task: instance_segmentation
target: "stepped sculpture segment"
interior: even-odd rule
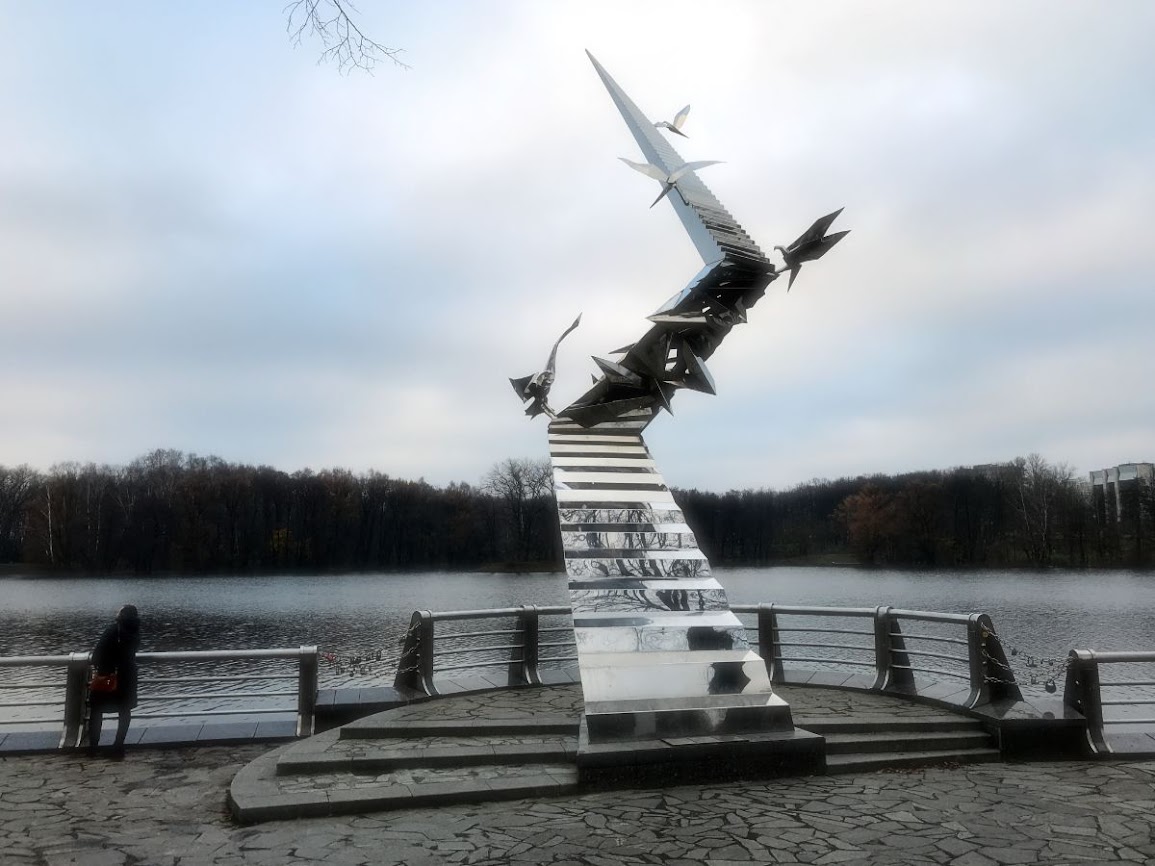
[[[725,590],[711,575],[710,566],[650,454],[641,433],[682,387],[713,394],[716,388],[704,362],[778,276],[776,268],[643,113],[593,57],[589,57],[650,166],[649,175],[662,180],[671,203],[706,266],[648,319],[653,324],[637,342],[616,352],[617,360],[593,358],[602,375],[583,396],[551,417],[548,435],[585,707],[579,762],[625,745],[667,761],[692,738],[761,734],[794,735],[789,705],[773,693],[766,663],[751,647],[742,624],[728,606]],[[845,235],[824,236],[837,213],[821,219],[789,247],[788,267],[817,258]],[[532,398],[516,380],[510,380],[524,401]]]

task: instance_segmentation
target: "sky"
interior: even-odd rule
[[[702,263],[669,205],[648,209],[658,185],[617,161],[641,155],[583,51],[590,50],[653,121],[693,106],[677,148],[684,158],[723,160],[700,176],[764,251],[791,242],[818,216],[845,207],[834,227],[852,232],[823,260],[807,265],[789,294],[779,280],[710,360],[717,396],[682,391],[646,437],[669,484],[703,489],[788,488],[810,480],[1001,462],[1034,452],[1079,472],[1155,457],[1155,245],[1149,238],[1155,194],[1155,6],[1145,0],[1097,2],[662,2],[466,0],[414,3],[361,1],[357,24],[381,43],[402,48],[407,70],[384,63],[370,76],[317,63],[318,42],[290,43],[282,3],[73,2],[0,5],[0,464],[48,468],[61,461],[122,465],[159,447],[290,470],[340,467],[438,483],[478,482],[499,459],[547,456],[544,418],[527,419],[507,379],[541,370],[555,338],[580,311],[583,324],[562,344],[551,402],[560,408],[584,392],[599,357],[641,336],[648,316],[695,275]]]

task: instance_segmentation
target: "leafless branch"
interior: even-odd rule
[[[317,62],[334,62],[342,74],[358,69],[371,73],[376,65],[386,59],[405,69],[409,68],[398,56],[403,49],[386,47],[365,35],[354,22],[350,13],[356,13],[356,7],[348,0],[293,0],[283,8],[287,18],[286,30],[293,45],[298,47],[306,36],[318,38],[324,49]]]

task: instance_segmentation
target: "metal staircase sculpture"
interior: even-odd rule
[[[599,753],[617,764],[646,753],[653,762],[669,764],[680,760],[673,745],[693,738],[759,734],[790,738],[794,733],[788,704],[773,694],[765,661],[750,647],[743,625],[729,609],[724,588],[710,575],[710,566],[647,449],[641,433],[682,387],[714,394],[714,383],[704,363],[780,273],[693,171],[680,171],[686,163],[591,54],[594,66],[657,178],[676,176],[668,197],[706,266],[648,319],[653,325],[616,360],[593,358],[602,373],[587,393],[554,415],[542,394],[527,394],[521,380],[511,380],[520,396],[551,416],[548,435],[585,705],[579,764],[597,765]],[[824,234],[838,212],[822,218],[782,253],[794,274],[801,262],[818,258],[847,233]],[[690,750],[702,764],[702,749]]]

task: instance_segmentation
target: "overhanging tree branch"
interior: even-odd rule
[[[403,49],[387,47],[365,35],[354,22],[350,13],[356,13],[356,7],[348,0],[293,0],[283,8],[287,18],[286,30],[293,45],[298,47],[306,36],[318,38],[325,47],[317,62],[334,62],[342,73],[358,69],[371,73],[378,63],[388,59],[401,68],[409,68],[398,56]]]

